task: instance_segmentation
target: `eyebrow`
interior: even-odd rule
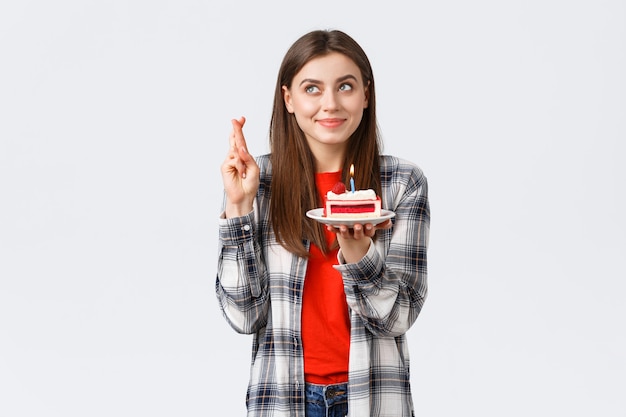
[[[303,80],[302,80],[300,84],[298,85],[300,86],[305,83],[321,84],[323,82],[322,81],[314,79],[308,78]],[[341,77],[336,80],[337,83],[339,83],[346,80],[351,79],[357,82],[357,81],[356,77],[350,74]]]

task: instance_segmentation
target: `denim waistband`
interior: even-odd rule
[[[329,407],[336,403],[346,402],[347,398],[348,388],[347,383],[325,385],[306,383],[305,386],[305,393],[307,401],[318,401],[321,403],[326,403]]]

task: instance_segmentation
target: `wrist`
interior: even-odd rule
[[[372,242],[372,239],[368,237],[366,238],[355,240],[356,239],[345,240],[341,242],[342,239],[338,237],[338,241],[340,248],[341,256],[346,263],[355,263],[361,260],[367,253],[369,249]]]
[[[240,217],[248,214],[253,211],[253,204],[231,204],[227,203],[224,209],[224,213],[226,218],[231,218]]]

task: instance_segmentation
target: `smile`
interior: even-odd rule
[[[321,126],[329,128],[333,128],[337,127],[341,125],[345,122],[345,119],[331,118],[333,119],[328,118],[330,119],[324,119],[318,120],[318,122]]]

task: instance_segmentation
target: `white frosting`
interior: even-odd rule
[[[376,192],[372,189],[368,189],[366,190],[355,190],[354,194],[350,191],[340,194],[336,194],[331,191],[327,192],[327,200],[341,200],[345,201],[356,200],[376,200]]]

